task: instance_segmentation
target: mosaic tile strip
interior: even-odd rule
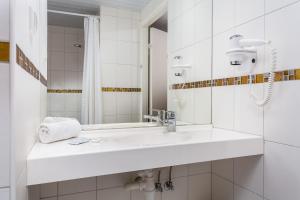
[[[103,87],[102,90],[104,92],[141,92],[141,88],[115,88],[107,87]],[[82,93],[82,90],[77,90],[61,89],[47,89],[48,93]]]
[[[9,62],[10,54],[10,43],[8,42],[1,42],[0,40],[0,62]]]
[[[46,79],[39,71],[35,66],[23,52],[17,44],[16,49],[16,61],[18,65],[19,65],[27,72],[36,79],[40,81],[44,86],[47,86],[47,81]]]
[[[263,73],[265,74],[245,75],[246,76],[233,77],[218,79],[200,81],[177,84],[170,85],[170,89],[189,89],[196,88],[215,87],[222,86],[239,85],[243,85],[252,83],[255,84],[263,83],[268,81],[268,79],[269,73]],[[275,72],[275,82],[285,81],[296,80],[300,80],[300,69],[293,69],[289,70],[279,71]]]
[[[48,89],[47,92],[50,93],[74,93],[75,94],[82,93],[82,90],[77,90],[63,89]]]
[[[141,88],[119,88],[107,87],[103,87],[102,90],[104,92],[141,92]]]
[[[40,81],[46,88],[47,86],[47,80],[40,72]]]

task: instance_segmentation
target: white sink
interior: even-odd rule
[[[177,126],[177,133],[166,133],[166,129],[162,127],[120,129],[106,130],[96,130],[83,132],[81,136],[89,138],[93,141],[88,143],[76,146],[69,145],[67,140],[50,144],[45,144],[37,143],[32,150],[28,157],[27,163],[28,175],[28,185],[32,185],[95,176],[147,169],[215,160],[238,157],[263,154],[263,139],[259,136],[212,128],[211,126]]]

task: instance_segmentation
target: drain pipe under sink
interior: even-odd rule
[[[155,185],[154,181],[153,172],[152,170],[147,170],[145,171],[139,172],[137,177],[133,182],[129,183],[127,183],[124,187],[124,189],[128,191],[132,191],[136,190],[143,191],[145,196],[145,200],[155,200]]]

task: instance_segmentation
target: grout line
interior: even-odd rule
[[[293,148],[299,149],[300,151],[300,146],[292,145],[285,143],[283,143],[271,140],[264,139],[265,142],[268,142],[277,144],[290,147]]]
[[[265,12],[265,15],[269,15],[278,11],[286,8],[296,4],[300,2],[300,0],[297,0],[297,1],[290,3],[281,7],[275,9],[268,12]],[[266,5],[265,3],[265,7],[266,9]]]
[[[243,187],[243,186],[236,183],[234,183],[234,181],[229,180],[229,179],[222,176],[218,174],[213,172],[212,174],[228,182],[232,183],[233,187],[236,186],[237,186],[250,192],[256,195],[256,196],[263,197],[262,195],[255,192],[245,187]]]
[[[209,40],[213,40],[213,37],[207,37],[204,39],[202,39],[198,41],[195,41],[194,43],[186,45],[183,47],[178,48],[170,51],[169,54],[173,54],[179,51],[181,51],[188,48],[198,45],[201,43],[203,43]]]
[[[265,7],[264,10],[264,14],[251,19],[239,24],[231,26],[231,27],[219,32],[215,34],[213,34],[213,37],[223,34],[226,32],[230,31],[234,29],[249,23],[258,19],[262,17],[265,17],[276,12],[291,6],[300,2],[300,0],[297,0],[297,1],[286,5],[268,12],[266,12],[266,4],[263,6]]]
[[[235,158],[232,158],[232,162],[233,164],[232,168],[233,178],[233,189],[232,187],[233,193],[233,200],[235,200],[235,195],[234,191],[235,187],[235,182],[234,184],[235,180],[235,162],[236,162]]]

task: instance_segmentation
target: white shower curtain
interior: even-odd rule
[[[101,79],[100,60],[100,23],[99,18],[90,16],[84,19],[84,36],[85,42],[83,74],[82,93],[81,118],[82,124],[97,124],[102,123],[102,95],[100,77]]]

